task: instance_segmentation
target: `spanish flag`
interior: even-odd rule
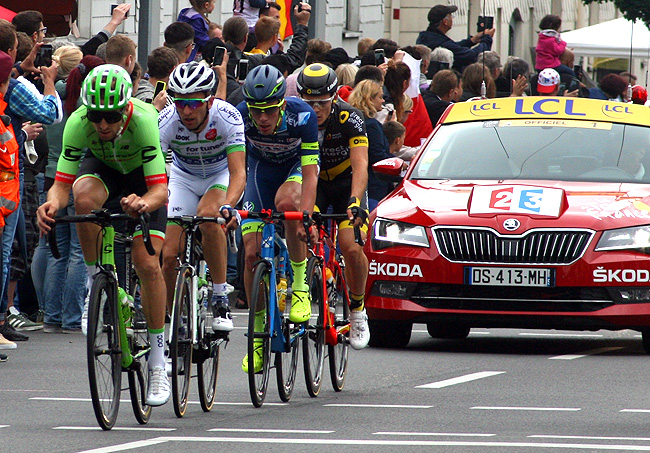
[[[289,0],[275,0],[281,7],[281,11],[280,20],[281,24],[280,29],[280,36],[283,40],[293,35],[293,30],[291,20],[291,14],[292,2]]]

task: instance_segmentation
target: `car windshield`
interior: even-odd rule
[[[438,131],[418,160],[410,178],[419,180],[436,179],[520,179],[607,182],[627,182],[650,183],[650,128],[632,125],[574,120],[498,120],[444,125]]]

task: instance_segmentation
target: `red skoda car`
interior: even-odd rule
[[[436,338],[465,338],[472,327],[580,330],[633,329],[642,332],[644,347],[650,351],[650,108],[636,105],[578,98],[523,97],[457,103],[449,108],[402,178],[402,161],[396,158],[377,163],[373,169],[383,177],[400,182],[396,189],[373,210],[366,252],[370,262],[366,305],[370,323],[371,345],[401,347],[409,342],[413,323],[426,324],[429,333]]]

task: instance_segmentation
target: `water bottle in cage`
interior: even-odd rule
[[[325,273],[327,293],[329,306],[331,311],[335,311],[337,299],[336,284],[334,280],[333,274],[331,270],[327,267],[324,268]]]

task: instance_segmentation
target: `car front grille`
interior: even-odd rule
[[[578,230],[548,229],[531,230],[522,235],[502,235],[491,229],[452,227],[433,227],[434,237],[440,254],[452,262],[488,263],[503,264],[553,264],[557,265],[570,264],[579,259],[585,252],[594,232],[590,230]]]

